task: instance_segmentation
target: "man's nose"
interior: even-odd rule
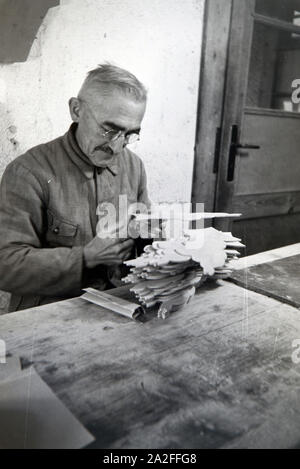
[[[109,142],[108,145],[108,146],[112,151],[115,154],[120,153],[123,149],[125,145],[125,137],[123,134],[119,136],[117,140]]]

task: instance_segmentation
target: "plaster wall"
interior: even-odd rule
[[[26,62],[0,65],[0,176],[9,161],[36,144],[50,140],[64,133],[71,123],[67,103],[70,97],[76,95],[87,72],[103,61],[108,61],[134,72],[149,89],[149,99],[140,142],[131,148],[143,158],[147,171],[150,196],[155,202],[170,201],[190,201],[199,79],[204,0],[103,0],[62,0],[59,6],[50,8],[39,29]]]

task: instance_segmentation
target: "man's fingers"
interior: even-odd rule
[[[131,250],[127,252],[124,253],[126,254],[123,254],[123,261],[125,261],[131,259],[132,255],[132,251]]]
[[[97,252],[95,249],[95,257],[99,257],[99,263],[103,258],[104,263],[122,263],[125,255],[130,254],[134,245],[134,239],[118,239],[111,243],[106,240],[101,245],[101,249]]]
[[[133,249],[134,241],[129,239],[125,241],[120,244],[119,256],[122,260],[123,261],[131,257],[132,249]]]
[[[117,265],[121,264],[126,260],[130,259],[132,256],[132,246],[131,246],[124,249],[119,249],[118,252],[115,252],[107,263],[110,265]]]
[[[132,249],[132,248],[134,245],[134,240],[132,239],[127,239],[125,240],[120,242],[119,247],[120,247],[120,251],[129,250],[127,249]]]

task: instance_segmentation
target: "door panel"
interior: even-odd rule
[[[254,194],[245,195],[233,198],[232,205],[232,212],[242,214],[242,217],[238,220],[252,218],[256,219],[265,217],[269,217],[279,215],[284,215],[294,213],[300,213],[300,191],[293,191],[289,192],[262,194],[252,195]]]
[[[215,156],[219,138],[222,119],[222,113],[228,41],[230,25],[231,9],[231,0],[206,0],[205,7],[205,21],[201,65],[198,112],[196,135],[195,153],[193,177],[192,202],[196,203],[200,202],[205,204],[205,210],[211,212],[214,207],[215,190],[217,175],[217,159]]]
[[[297,76],[293,77],[291,73],[296,68],[289,66],[291,60],[300,64],[300,28],[298,24],[300,7],[300,1],[283,2],[278,0],[233,0],[226,85],[225,89],[223,123],[219,170],[215,203],[215,211],[237,211],[242,213],[243,218],[231,223],[227,220],[217,220],[215,226],[220,229],[231,229],[236,235],[247,232],[248,254],[300,241],[300,230],[296,229],[300,216],[294,215],[300,213],[300,120],[299,107],[294,107],[291,102],[292,82]]]
[[[240,129],[242,124],[243,110],[245,103],[247,91],[247,83],[250,61],[251,45],[253,26],[252,14],[254,10],[255,0],[232,0],[232,10],[226,74],[225,88],[220,151],[219,160],[219,169],[216,187],[215,203],[214,210],[220,212],[228,212],[231,210],[235,187],[235,181],[228,178],[228,173],[232,140],[233,127]],[[214,226],[219,229],[226,231],[231,229],[230,219],[215,219]]]
[[[244,142],[256,142],[260,147],[260,149],[254,150],[250,150],[238,159],[237,178],[236,182],[235,195],[258,194],[300,190],[299,182],[300,170],[300,159],[299,155],[300,145],[300,119],[298,115],[284,116],[275,114],[272,116],[254,110],[251,112],[245,111],[241,139]]]
[[[243,241],[246,245],[244,255],[249,255],[277,248],[282,246],[282,238],[284,233],[285,246],[299,242],[300,213],[287,215],[256,218],[242,220],[234,223],[234,234],[243,239]]]

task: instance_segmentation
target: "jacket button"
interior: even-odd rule
[[[53,233],[58,234],[59,232],[59,228],[57,227],[53,229]]]

